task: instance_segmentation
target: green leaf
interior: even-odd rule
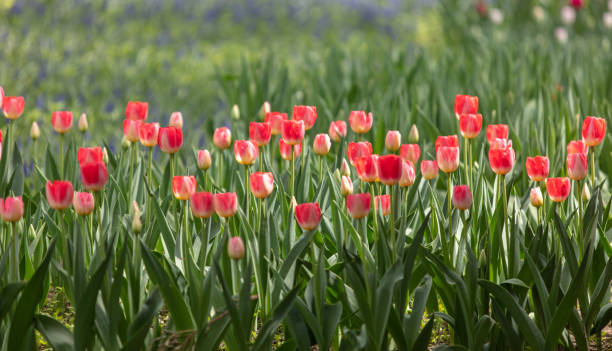
[[[54,350],[63,351],[70,351],[74,350],[74,340],[73,335],[68,328],[67,328],[58,321],[48,316],[39,314],[35,316],[36,324],[36,328],[50,344]]]

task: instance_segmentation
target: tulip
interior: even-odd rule
[[[356,169],[357,174],[360,180],[368,183],[377,181],[379,177],[379,170],[378,155],[368,155],[360,158],[356,160],[354,165]]]
[[[584,0],[569,0],[569,5],[578,10],[580,10],[584,5]]]
[[[238,236],[234,236],[228,240],[227,248],[228,256],[233,259],[235,260],[239,260],[243,258],[245,254],[245,247],[242,239]]]
[[[240,110],[238,105],[236,104],[235,103],[232,107],[231,112],[230,110],[230,115],[232,119],[236,120],[240,119]]]
[[[214,195],[214,205],[215,211],[219,217],[227,218],[235,215],[238,209],[238,205],[236,193],[218,193]]]
[[[138,232],[139,234],[142,229],[142,223],[140,218],[141,214],[139,210],[133,213],[132,220],[132,231],[137,234]]]
[[[263,120],[266,116],[271,110],[271,106],[269,102],[267,101],[265,101],[262,105],[260,109],[258,114],[260,119]]]
[[[199,192],[191,194],[190,201],[191,209],[192,213],[195,218],[208,218],[212,216],[215,210],[214,205],[214,194],[207,192]]]
[[[341,195],[345,197],[348,195],[353,193],[353,185],[351,179],[347,176],[343,175],[341,178],[341,185],[340,189]]]
[[[107,164],[108,164],[109,160],[107,149],[104,146],[102,150],[103,152],[103,162]]]
[[[138,120],[125,119],[123,124],[123,128],[124,134],[127,140],[131,142],[137,142],[139,139],[139,129],[142,124],[142,121]]]
[[[453,187],[452,202],[454,207],[460,210],[466,210],[470,208],[472,204],[472,195],[470,190],[467,185],[458,185]]]
[[[349,118],[349,123],[352,129],[355,133],[360,135],[366,133],[371,129],[373,121],[373,117],[371,112],[367,114],[365,111],[351,111]]]
[[[7,197],[4,199],[0,199],[0,215],[3,221],[8,222],[16,222],[20,220],[23,216],[24,212],[24,205],[21,197],[19,196],[17,197]]]
[[[543,204],[543,200],[541,191],[539,187],[535,187],[530,190],[530,201],[531,205],[537,208],[541,207]]]
[[[385,146],[389,151],[394,152],[400,149],[401,143],[401,135],[399,131],[393,130],[387,132],[385,140]]]
[[[482,126],[482,114],[460,114],[459,117],[459,129],[463,137],[467,139],[472,139],[477,137],[481,130]]]
[[[438,136],[435,142],[435,147],[436,153],[440,147],[459,147],[459,143],[458,136],[456,135],[451,135],[449,136]]]
[[[561,178],[546,178],[546,185],[548,194],[552,201],[557,202],[562,202],[566,200],[569,195],[571,190],[571,186],[570,179],[566,177]]]
[[[423,176],[426,180],[431,180],[435,179],[438,175],[438,165],[436,161],[430,160],[423,160],[420,165],[420,169]]]
[[[411,144],[415,144],[418,143],[419,139],[419,133],[417,128],[416,125],[413,124],[409,132],[408,138],[408,142]]]
[[[347,155],[349,160],[352,165],[354,165],[356,160],[362,157],[368,156],[372,155],[373,149],[370,143],[366,141],[360,142],[350,142],[347,147]]]
[[[189,200],[192,194],[194,194],[196,191],[197,182],[194,176],[174,176],[172,180],[172,185],[173,193],[176,199],[181,200]]]
[[[537,182],[542,181],[548,177],[549,171],[549,160],[547,156],[537,156],[533,157],[527,157],[526,160],[525,166],[529,177],[532,181]]]
[[[46,187],[46,195],[48,203],[50,207],[56,210],[63,210],[67,208],[71,205],[73,199],[74,193],[74,189],[72,183],[68,181],[63,181],[57,180],[53,182],[47,180]]]
[[[103,152],[102,148],[98,147],[94,147],[86,148],[88,147],[82,148],[84,147],[78,149],[77,157],[79,165],[80,166],[86,163],[97,162],[103,162]]]
[[[274,178],[272,172],[256,172],[251,174],[249,178],[250,182],[250,189],[254,196],[259,199],[263,199],[269,196],[272,192],[274,188]]]
[[[587,176],[588,170],[588,163],[587,158],[584,154],[580,153],[576,153],[572,154],[568,154],[566,160],[567,170],[569,178],[573,180],[578,181],[583,179]]]
[[[346,204],[349,215],[354,219],[361,219],[367,216],[370,210],[371,204],[371,197],[370,193],[362,193],[360,194],[355,194],[347,195],[346,200]]]
[[[390,199],[390,195],[379,195],[375,197],[375,210],[378,211],[378,208],[381,206],[383,216],[386,216],[390,214],[391,210]]]
[[[205,149],[206,150],[199,150],[197,156],[197,162],[198,168],[204,171],[208,170],[212,163],[211,155],[209,151]]]
[[[286,120],[281,122],[281,135],[286,144],[293,145],[300,143],[304,139],[305,129],[304,121],[298,120]]]
[[[170,117],[169,124],[169,126],[176,127],[174,128],[182,129],[183,125],[183,117],[181,113],[182,112],[173,112]]]
[[[237,162],[244,165],[248,166],[253,164],[258,156],[258,148],[254,143],[249,140],[236,140],[234,143],[234,154]]]
[[[491,168],[496,174],[500,175],[504,175],[508,173],[512,170],[515,160],[515,153],[512,147],[512,142],[509,140],[501,139],[497,139],[497,141],[491,144],[489,152],[489,161]]]
[[[588,202],[591,198],[591,194],[588,185],[585,184],[582,188],[582,192],[581,196],[583,201]]]
[[[456,95],[455,100],[454,111],[458,119],[460,115],[465,114],[476,114],[478,109],[478,96],[462,95]]]
[[[337,120],[339,121],[331,121],[328,133],[332,141],[337,142],[338,142],[347,135],[347,126],[346,122],[342,120]]]
[[[602,118],[596,117],[587,116],[583,122],[582,131],[582,136],[585,144],[591,147],[599,145],[603,140],[605,136],[606,132],[606,120]]]
[[[402,176],[402,166],[403,160],[397,155],[390,154],[378,157],[378,168],[380,181],[384,184],[389,186],[393,185],[398,184]]]
[[[143,146],[151,148],[157,145],[160,127],[160,123],[141,123],[138,127],[138,137],[140,142]]]
[[[314,125],[317,118],[317,113],[316,106],[297,106],[297,105],[293,107],[293,120],[299,121],[303,121],[305,130],[310,130]]]
[[[414,184],[415,178],[415,171],[413,163],[409,161],[403,161],[402,164],[402,175],[399,182],[401,188],[402,187],[408,187]]]
[[[342,162],[342,164],[340,170],[340,174],[348,177],[349,175],[350,177],[350,168],[347,161],[343,157]]]
[[[400,155],[403,160],[412,162],[415,165],[420,157],[421,152],[420,148],[418,144],[403,144],[400,148]]]
[[[127,139],[124,134],[120,143],[120,145],[123,150],[127,150],[131,145],[132,143],[128,140]]]
[[[270,124],[265,122],[261,123],[257,122],[251,122],[249,125],[249,137],[251,142],[258,146],[264,146],[268,144],[271,138],[271,128]]]
[[[126,107],[125,114],[125,118],[131,120],[137,120],[143,122],[147,119],[148,109],[148,102],[140,102],[136,101],[136,102],[129,101]]]
[[[215,129],[213,137],[213,144],[218,148],[222,150],[227,148],[230,147],[232,138],[231,133],[231,131],[226,127],[223,127]]]
[[[579,153],[586,155],[588,154],[588,147],[583,140],[577,140],[575,141],[570,141],[567,146],[567,152],[568,154]]]
[[[57,111],[52,113],[52,125],[55,131],[60,134],[63,134],[67,132],[71,129],[73,121],[73,116],[72,112],[68,111]]]
[[[281,156],[284,160],[291,160],[298,157],[301,154],[302,148],[301,142],[300,144],[292,145],[285,143],[283,139],[279,139],[279,148]],[[291,151],[293,148],[293,159],[292,157],[292,153]]]
[[[88,124],[87,115],[84,113],[82,113],[79,118],[78,123],[78,129],[81,133],[85,133],[86,132],[88,128]]]
[[[36,121],[34,123],[33,121],[30,131],[30,136],[32,140],[36,141],[40,136],[40,130],[38,125]]]
[[[76,213],[82,216],[86,216],[93,212],[94,208],[95,202],[94,198],[92,194],[88,192],[75,192],[72,203],[74,209]]]
[[[436,154],[437,163],[440,170],[446,173],[451,173],[458,169],[459,163],[459,147],[442,146],[437,149]]]
[[[280,135],[281,133],[281,122],[288,119],[288,114],[286,113],[274,112],[268,112],[265,116],[265,122],[270,124],[271,130],[271,134],[274,135]]]
[[[1,85],[0,88],[0,108],[2,107],[4,96],[4,91]]]
[[[105,163],[101,162],[95,162],[85,163],[81,165],[81,171],[80,169],[81,179],[84,187],[89,191],[97,192],[103,189],[107,181],[108,177],[108,173]]]
[[[308,203],[300,204],[295,207],[295,215],[298,223],[301,228],[306,231],[312,230],[316,228],[319,224],[321,220],[321,211],[318,203],[312,203]]]
[[[14,120],[18,118],[22,115],[25,105],[25,101],[23,97],[19,96],[20,97],[10,96],[4,96],[2,104],[3,111],[6,117],[11,120]]]
[[[174,127],[170,127],[160,128],[159,130],[157,143],[160,148],[164,153],[173,154],[179,151],[182,145],[183,141],[183,137],[182,130]]]
[[[502,124],[499,124],[495,125],[489,125],[488,124],[486,133],[487,139],[487,140],[490,144],[494,142],[498,139],[508,139],[509,135],[509,129],[507,125]]]
[[[329,152],[331,147],[331,143],[329,135],[325,134],[326,133],[316,134],[313,144],[313,149],[314,153],[320,156],[324,156]]]

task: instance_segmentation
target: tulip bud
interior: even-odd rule
[[[109,158],[108,153],[106,148],[104,146],[103,151],[103,159],[102,159],[105,164],[108,164],[109,160]]]
[[[418,143],[419,139],[419,133],[417,128],[416,125],[413,124],[409,132],[408,138],[408,142],[412,144],[414,144]]]
[[[36,140],[40,137],[40,130],[38,125],[37,122],[33,122],[31,128],[30,133],[31,139],[35,141]]]
[[[487,259],[486,252],[483,248],[480,253],[479,260],[479,265],[482,269],[483,268],[487,266]]]
[[[135,233],[139,233],[142,229],[142,223],[140,217],[140,213],[136,213],[133,215],[132,226],[132,231]]]
[[[347,197],[346,196],[353,193],[353,185],[351,179],[347,176],[342,176],[341,181],[341,186],[340,190],[343,197]]]
[[[82,113],[78,121],[78,129],[81,133],[85,133],[86,132],[88,128],[88,124],[87,115],[84,113]]]
[[[534,312],[530,312],[528,315],[531,320],[534,321],[535,321],[535,316]]]
[[[245,247],[243,241],[240,237],[236,236],[231,238],[230,238],[228,242],[227,247],[228,256],[234,260],[238,260],[244,257],[245,251]]]
[[[291,200],[291,207],[292,209],[296,207],[297,205],[297,201],[294,195]]]
[[[127,150],[130,147],[131,143],[128,139],[124,136],[121,141],[121,146],[123,150]]]
[[[197,162],[198,168],[205,171],[206,170],[210,167],[212,162],[210,152],[207,150],[199,150],[198,153],[197,158]]]
[[[541,191],[539,187],[536,187],[531,189],[530,194],[530,201],[531,205],[537,208],[541,207],[543,204],[543,199]]]
[[[183,117],[181,113],[182,112],[173,112],[171,115],[169,122],[169,126],[172,126],[179,129],[182,129],[183,125]]]
[[[583,201],[588,202],[591,198],[591,194],[587,184],[584,184],[583,188],[582,189],[582,197]]]
[[[240,110],[238,106],[239,105],[234,104],[231,110],[230,117],[231,115],[231,118],[236,120],[240,119]]]
[[[341,175],[349,177],[350,175],[350,168],[347,161],[343,157],[342,164],[340,170]]]
[[[331,142],[330,138],[328,134],[323,133],[321,134],[317,134],[315,137],[313,144],[313,150],[317,155],[322,156],[326,155],[330,150],[331,146]]]
[[[129,210],[130,215],[134,215],[136,214],[140,215],[140,210],[137,202],[136,201],[132,201],[130,208],[130,212]]]
[[[261,120],[264,120],[267,114],[267,113],[271,112],[271,106],[269,102],[267,101],[265,101],[262,105],[259,112],[259,116]]]
[[[385,140],[385,146],[388,150],[393,152],[396,151],[400,148],[401,144],[401,136],[400,132],[395,130],[390,130],[392,131],[388,131]]]

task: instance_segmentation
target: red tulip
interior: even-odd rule
[[[302,144],[300,143],[295,145],[291,145],[287,144],[283,139],[279,139],[279,148],[281,156],[284,160],[291,160],[292,158],[291,152],[292,146],[293,146],[293,157],[296,158],[301,154],[302,148]]]
[[[458,169],[459,163],[459,147],[442,146],[437,149],[436,153],[436,157],[439,169],[446,173],[451,173]]]
[[[74,189],[72,183],[68,181],[63,181],[57,180],[53,182],[49,181],[46,184],[46,195],[48,203],[50,207],[56,210],[62,210],[67,208],[71,205],[74,193]]]
[[[436,152],[441,147],[459,147],[459,143],[458,136],[456,135],[452,135],[448,136],[438,136],[435,143],[435,148]]]
[[[224,150],[222,149],[227,149],[231,144],[232,137],[231,135],[231,131],[226,127],[223,127],[215,129],[213,137],[213,144],[218,148]]]
[[[214,194],[207,192],[199,192],[191,195],[190,200],[191,209],[192,213],[195,218],[208,218],[212,216],[214,212]]]
[[[456,95],[455,99],[454,110],[457,117],[463,114],[476,114],[478,109],[478,96],[462,95]]]
[[[403,144],[400,148],[400,156],[401,156],[403,160],[413,162],[411,163],[416,164],[420,157],[421,152],[420,148],[418,144]]]
[[[381,205],[382,213],[384,216],[389,215],[391,211],[390,200],[390,195],[378,195],[380,196],[375,196],[375,201],[374,206],[376,211],[378,211],[379,206]]]
[[[537,208],[542,206],[543,204],[543,200],[541,191],[539,187],[535,187],[530,190],[530,201],[531,205]]]
[[[385,146],[388,150],[393,152],[398,150],[399,148],[400,150],[401,142],[401,135],[399,131],[393,130],[387,132],[385,140]]]
[[[314,125],[317,118],[317,113],[316,106],[297,106],[297,105],[293,107],[293,120],[299,121],[303,121],[305,130],[310,130]]]
[[[367,133],[371,129],[373,122],[373,117],[371,112],[367,114],[365,111],[351,111],[349,118],[349,123],[353,131],[358,134],[362,134]]]
[[[500,175],[504,175],[510,172],[514,166],[515,158],[515,153],[513,149],[511,140],[497,139],[496,142],[491,143],[489,153],[489,161],[491,168],[493,172]]]
[[[131,120],[145,121],[147,119],[148,109],[148,102],[135,102],[129,101],[126,107],[125,114],[125,118]]]
[[[287,120],[288,118],[288,114],[286,113],[274,112],[267,112],[265,118],[265,122],[269,123],[271,127],[271,134],[274,135],[280,135],[281,133],[281,124],[283,120]]]
[[[179,151],[182,146],[183,141],[183,137],[182,130],[174,127],[159,128],[158,140],[157,141],[160,148],[164,153],[173,154]]]
[[[542,181],[548,177],[549,169],[549,160],[547,156],[536,156],[534,157],[527,157],[525,165],[526,167],[527,173],[529,177],[532,181],[537,182]]]
[[[367,216],[370,210],[371,204],[371,195],[368,193],[362,193],[360,194],[355,194],[347,195],[346,200],[346,204],[349,215],[354,219],[361,219]]]
[[[490,144],[496,141],[496,139],[508,139],[509,135],[509,129],[507,125],[503,124],[498,124],[494,125],[488,125],[487,128],[487,140]]]
[[[459,117],[459,128],[461,133],[464,138],[471,139],[476,138],[480,132],[482,127],[482,114],[461,114]]]
[[[373,151],[372,146],[369,142],[350,142],[347,147],[347,155],[351,164],[354,165],[356,160],[362,157],[371,155]]]
[[[399,155],[390,154],[378,157],[379,173],[380,182],[386,185],[393,185],[398,184],[402,176],[402,165],[403,161]]]
[[[571,186],[570,179],[566,177],[561,178],[547,178],[546,183],[547,191],[552,201],[557,202],[561,202],[565,200],[569,195],[571,190]]]
[[[256,172],[249,175],[250,184],[250,189],[253,194],[256,198],[263,199],[269,196],[272,192],[274,188],[274,178],[272,172]]]
[[[257,122],[251,122],[249,125],[249,138],[255,145],[259,146],[263,146],[268,144],[271,138],[271,127],[269,123],[265,122],[261,123]]]
[[[313,143],[313,149],[314,153],[320,156],[324,156],[325,155],[330,151],[331,145],[330,137],[326,134],[325,133],[321,133],[316,135]]]
[[[321,211],[318,203],[303,203],[305,204],[300,204],[295,207],[295,215],[298,223],[300,227],[304,230],[312,230],[316,228],[319,224],[321,220]]]
[[[238,205],[236,193],[218,193],[214,195],[214,205],[215,211],[219,217],[227,218],[235,215],[238,209]]]
[[[569,5],[578,10],[580,10],[584,5],[584,0],[569,0]]]
[[[238,260],[244,257],[245,253],[245,248],[244,243],[241,237],[237,236],[234,236],[228,240],[227,248],[228,256],[234,260]]]
[[[81,166],[86,163],[97,162],[103,162],[103,158],[104,156],[102,148],[98,147],[92,147],[88,148],[79,148],[77,155],[79,166]]]
[[[573,180],[578,181],[583,179],[587,176],[588,168],[588,163],[587,156],[581,153],[575,153],[573,154],[568,154],[566,160],[567,170],[569,178]]]
[[[354,165],[356,169],[357,174],[359,178],[362,182],[375,182],[379,177],[379,172],[378,155],[371,155],[367,156],[361,157],[356,160]]]
[[[205,171],[211,166],[212,162],[211,156],[209,151],[207,150],[199,150],[198,153],[197,158],[197,162],[198,168]]]
[[[23,112],[25,105],[25,101],[23,97],[19,96],[20,97],[10,96],[4,96],[2,104],[3,111],[5,115],[8,119],[14,120],[20,117]]]
[[[472,204],[472,195],[470,190],[467,185],[458,185],[453,188],[452,199],[452,203],[454,207],[460,210],[465,210],[470,208]]]
[[[127,140],[131,142],[137,142],[139,139],[139,129],[143,122],[139,120],[135,120],[125,119],[123,124],[123,128],[124,134]]]
[[[568,154],[579,153],[586,155],[587,155],[588,151],[588,147],[583,140],[577,140],[575,141],[570,141],[567,146],[567,150]]]
[[[4,96],[4,91],[1,85],[0,88],[0,108],[2,107]]]
[[[85,163],[81,165],[81,180],[85,189],[95,192],[99,191],[103,189],[107,181],[108,177],[108,172],[106,166],[104,162],[91,162],[89,163]]]
[[[353,193],[353,184],[351,180],[348,176],[343,175],[341,178],[341,184],[340,191],[342,196],[346,196]]]
[[[176,127],[174,128],[182,129],[183,125],[183,117],[181,113],[182,112],[173,112],[170,117],[169,122],[169,126]]]
[[[436,161],[430,160],[422,160],[420,166],[421,172],[423,176],[426,180],[430,180],[435,179],[438,175],[438,165]]]
[[[63,134],[67,132],[71,129],[73,122],[73,116],[72,112],[68,111],[57,111],[52,113],[52,125],[55,131],[60,134]]]
[[[305,129],[304,122],[300,120],[286,120],[281,122],[281,134],[282,138],[287,144],[291,145],[300,144],[304,137]]]
[[[160,127],[160,123],[141,123],[138,128],[138,136],[141,144],[146,147],[153,147],[157,145]]]
[[[339,121],[331,121],[328,133],[332,141],[337,142],[338,142],[347,135],[347,126],[346,122],[342,120],[337,120]]]
[[[4,222],[16,222],[20,220],[23,216],[24,212],[24,206],[21,196],[15,197],[8,197],[4,199],[0,199],[0,216]]]
[[[236,140],[234,143],[234,152],[237,162],[243,165],[252,165],[255,161],[258,156],[258,147],[254,143],[249,140]]]
[[[582,131],[582,136],[584,141],[586,145],[591,146],[596,146],[600,144],[603,140],[605,136],[606,132],[606,120],[602,118],[596,117],[587,116],[583,122]]]
[[[196,191],[197,182],[194,176],[174,176],[172,180],[172,184],[173,192],[174,196],[179,200],[189,200],[192,194],[194,194]]]
[[[400,187],[408,187],[414,184],[415,178],[415,172],[414,165],[409,161],[403,161],[402,164],[402,175],[400,181],[399,180]]]
[[[93,212],[95,203],[94,198],[92,194],[88,192],[75,192],[72,203],[74,209],[79,215],[84,216],[88,215]]]

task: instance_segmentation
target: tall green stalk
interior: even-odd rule
[[[12,276],[10,281],[15,282],[20,280],[19,267],[19,248],[18,246],[20,241],[17,233],[15,227],[16,222],[11,222],[10,226],[11,230],[11,237],[13,245],[12,244],[11,266],[11,270]]]
[[[64,134],[60,134],[59,137],[59,170],[60,178],[62,178],[63,180],[64,174],[64,155],[63,151],[64,145]],[[11,143],[13,142],[11,137]],[[12,133],[12,128],[11,131]]]
[[[595,189],[596,184],[595,183],[595,152],[592,146],[591,149],[591,177],[592,189]]]
[[[452,173],[447,173],[447,182],[448,204],[448,229],[447,246],[446,250],[447,250],[446,254],[448,255],[449,262],[451,262],[452,254],[450,245],[452,236]]]
[[[291,181],[290,191],[291,198],[290,200],[291,202],[295,195],[294,189],[295,173],[295,161],[294,146],[292,145],[290,146],[291,158]]]
[[[246,204],[245,209],[247,221],[248,223],[250,219],[250,187],[249,170],[249,166],[245,164],[245,178],[244,176],[245,182],[245,198]]]
[[[133,177],[135,159],[136,157],[135,153],[136,149],[136,143],[132,142],[130,146],[130,161],[129,176],[128,195],[127,197],[128,201],[127,205],[129,209],[129,207],[132,201],[133,191],[133,181],[134,175]]]
[[[148,180],[149,188],[151,189],[153,188],[152,173],[152,167],[153,149],[151,146],[148,151],[147,180]],[[148,229],[152,223],[150,223],[151,219],[151,203],[153,200],[151,195],[147,192],[146,216],[146,225]]]

